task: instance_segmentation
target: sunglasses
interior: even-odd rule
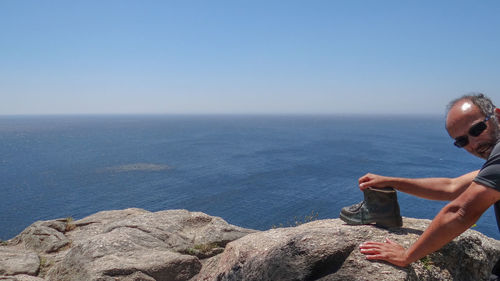
[[[490,119],[492,115],[489,115],[482,121],[475,124],[471,126],[468,132],[469,136],[477,137],[483,133],[483,132],[487,127],[487,126],[486,122]],[[454,145],[460,148],[464,147],[469,144],[469,140],[467,135],[463,135],[465,136],[460,136],[456,138],[455,139]]]

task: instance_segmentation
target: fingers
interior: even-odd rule
[[[366,259],[371,260],[383,260],[399,266],[405,266],[409,263],[407,261],[406,250],[402,246],[393,241],[388,238],[386,238],[384,242],[375,242],[369,241],[362,243],[359,247],[361,253],[365,255]]]
[[[387,262],[387,258],[386,257],[382,255],[377,253],[378,254],[369,255],[365,255],[365,258],[369,260],[386,260]]]
[[[373,260],[382,260],[386,258],[383,254],[382,256],[383,250],[381,247],[385,243],[375,242],[366,242],[360,245],[360,252],[365,255],[366,259]]]
[[[373,255],[379,255],[381,253],[380,249],[376,248],[362,248],[364,249],[360,249],[360,252],[368,257],[368,256]]]
[[[364,243],[363,243],[359,246],[360,250],[360,252],[366,255],[373,255],[380,254],[381,251],[384,244],[385,243],[377,242],[373,242],[369,241]]]
[[[387,177],[369,173],[365,175],[358,179],[359,189],[364,190],[368,188],[368,187],[381,188],[389,185],[389,178]]]
[[[364,190],[368,188],[370,185],[369,183],[363,183],[359,184],[359,186],[360,190]]]
[[[358,183],[360,184],[367,181],[368,179],[368,174],[363,176],[358,179]]]
[[[395,245],[398,244],[388,238],[387,236],[385,239],[385,242],[391,244]]]
[[[367,174],[360,178],[359,179],[358,181],[359,187],[362,191],[363,190],[367,188],[371,185],[373,177],[373,175],[371,174]]]

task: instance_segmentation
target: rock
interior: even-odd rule
[[[430,221],[417,219],[404,218],[404,227],[387,230],[368,225],[350,226],[338,219],[320,220],[294,227],[273,229],[261,232],[231,225],[220,218],[184,210],[174,210],[151,212],[139,209],[100,212],[77,221],[66,219],[36,222],[15,238],[0,245],[0,280],[21,281],[64,281],[68,280],[103,281],[139,281],[184,280],[188,281],[215,280],[376,280],[487,280],[493,266],[500,258],[500,241],[489,238],[473,230],[468,230],[437,252],[403,269],[383,262],[369,261],[358,251],[358,245],[366,240],[381,241],[388,237],[408,247],[419,237]]]
[[[405,268],[399,268],[384,262],[367,261],[358,249],[358,245],[367,240],[383,241],[387,236],[407,247],[415,241],[431,221],[404,218],[404,227],[388,230],[378,228],[374,226],[349,226],[337,219],[316,221],[291,228],[282,228],[251,234],[228,244],[224,252],[218,257],[207,262],[200,273],[192,280],[320,280],[324,281],[343,280],[488,280],[492,268],[500,256],[500,241],[489,238],[473,230],[467,231],[439,251]]]
[[[201,270],[201,264],[196,257],[173,252],[160,241],[156,240],[140,230],[127,228],[120,228],[108,233],[97,235],[79,243],[66,255],[64,259],[51,270],[48,275],[50,280],[116,280],[112,278],[126,277],[135,273],[143,273],[156,280],[187,280]]]
[[[215,245],[219,248],[232,241],[255,231],[230,225],[222,219],[197,212],[189,212],[185,210],[172,210],[153,213],[137,209],[130,209],[121,211],[102,212],[75,222],[75,229],[66,234],[71,241],[73,246],[63,258],[48,273],[47,277],[51,280],[145,280],[152,278],[156,280],[187,280],[198,273],[201,269],[201,262],[194,252],[201,245]],[[213,250],[212,255],[220,253]]]
[[[66,224],[62,221],[47,221],[43,222],[39,221],[34,223],[23,231],[21,234],[14,238],[13,242],[17,244],[21,243],[25,245],[26,248],[31,249],[39,253],[43,252],[48,253],[55,252],[68,245],[71,242],[65,237],[64,232],[66,228]]]
[[[112,223],[118,221],[126,220],[127,218],[131,218],[138,215],[145,214],[151,213],[145,210],[136,208],[128,208],[130,209],[120,210],[102,211],[79,220],[73,222],[76,228],[66,235],[71,237],[72,240],[76,241],[84,239],[90,236],[99,234],[103,232],[103,228]]]
[[[40,261],[38,256],[36,253],[22,249],[12,247],[2,246],[0,249],[0,275],[10,275],[23,274],[36,275],[39,269],[40,265]]]
[[[123,277],[122,280],[125,281],[156,281],[155,279],[150,276],[145,274],[141,272],[135,272],[134,274],[127,276]]]
[[[45,279],[29,275],[21,274],[22,275],[8,276],[0,276],[0,280],[5,281],[45,281]]]
[[[204,245],[212,243],[220,246],[224,246],[229,242],[256,231],[233,226],[229,224],[220,218],[207,215],[200,212],[191,212],[184,210],[169,210],[152,213],[144,210],[136,209],[127,209],[122,211],[111,211],[101,212],[83,219],[74,222],[76,229],[66,234],[73,241],[82,241],[90,237],[100,234],[109,233],[119,229],[135,229],[147,235],[151,241],[155,241],[159,243],[164,247],[183,253],[188,252],[197,245]]]

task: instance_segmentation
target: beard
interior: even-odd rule
[[[478,148],[475,150],[475,154],[479,157],[483,159],[488,159],[496,143],[492,142],[487,142],[489,143],[484,143],[480,144]]]
[[[490,155],[492,151],[495,146],[500,140],[500,130],[498,122],[495,117],[493,120],[492,118],[492,123],[491,129],[489,133],[491,141],[488,141],[480,144],[478,148],[476,149],[476,153],[480,158],[487,159]]]

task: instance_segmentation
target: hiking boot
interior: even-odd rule
[[[363,191],[364,195],[364,200],[361,202],[341,209],[340,218],[349,225],[357,225],[370,224],[374,223],[378,226],[386,228],[395,227],[402,227],[402,219],[400,212],[399,205],[397,201],[397,192],[392,187],[378,188],[373,188],[369,187]]]

